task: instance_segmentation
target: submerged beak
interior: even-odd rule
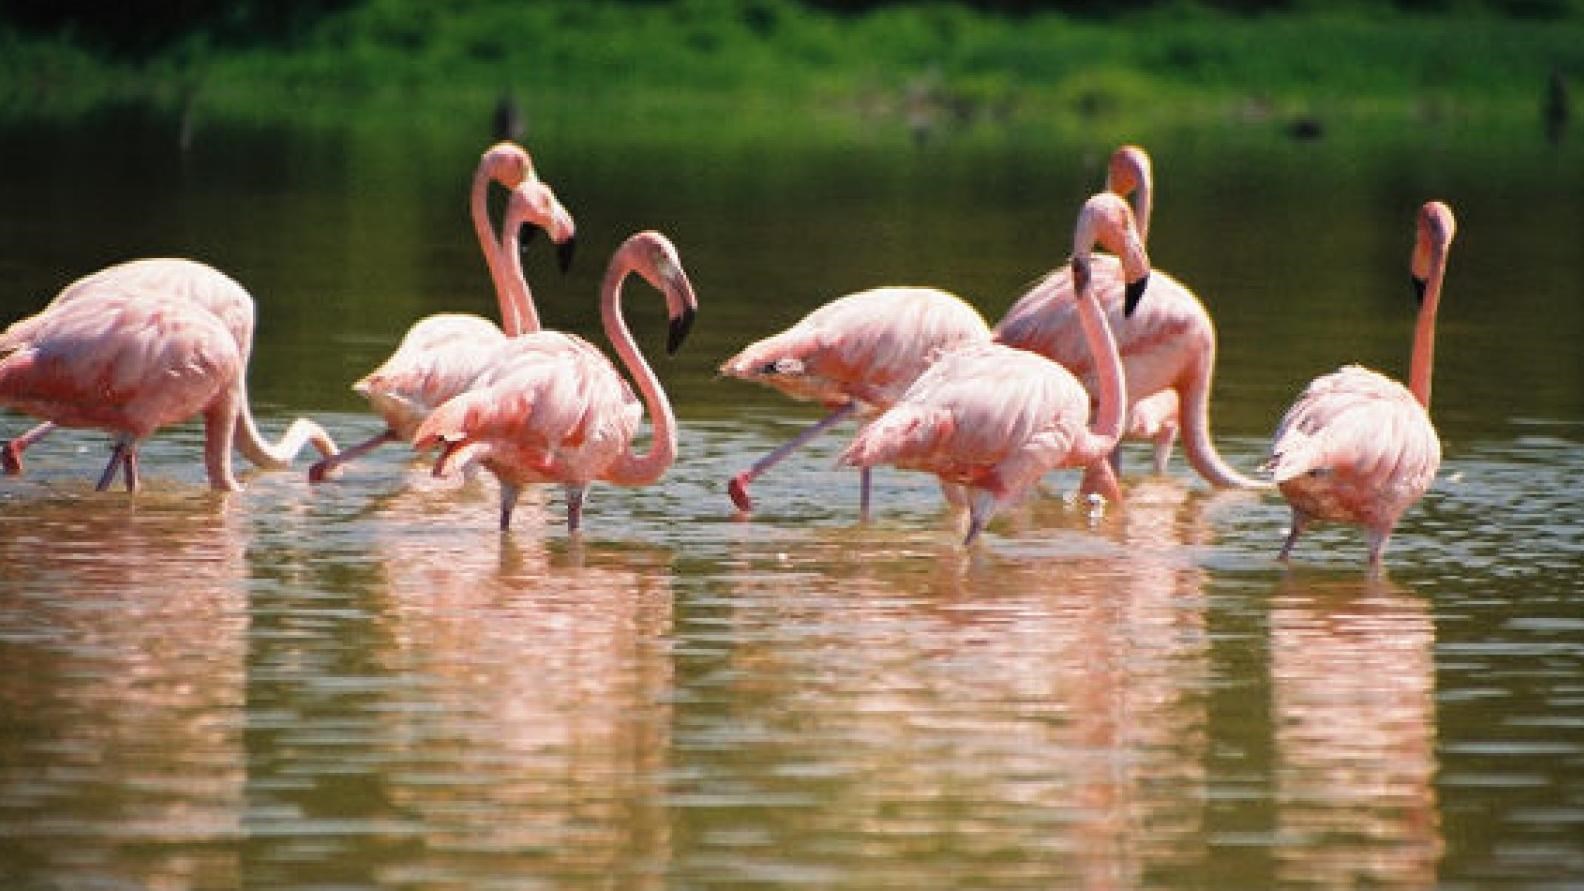
[[[564,275],[569,269],[572,262],[576,244],[575,237],[569,237],[563,242],[557,245],[557,259],[560,270]]]
[[[696,318],[696,309],[690,306],[685,308],[680,316],[671,318],[668,329],[667,354],[675,354],[687,337]]]
[[[1147,273],[1137,280],[1126,284],[1124,296],[1124,318],[1131,317],[1141,301],[1149,281],[1149,274]]]
[[[1422,306],[1423,304],[1427,287],[1427,280],[1416,275],[1412,277],[1412,283],[1415,293],[1416,305]]]

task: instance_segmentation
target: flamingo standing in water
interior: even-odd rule
[[[1429,416],[1435,323],[1455,221],[1451,209],[1440,201],[1429,201],[1418,212],[1415,244],[1411,257],[1411,271],[1420,305],[1414,336],[1408,387],[1362,366],[1350,365],[1313,380],[1284,415],[1274,435],[1267,468],[1292,509],[1292,526],[1278,556],[1285,561],[1304,528],[1315,519],[1362,525],[1366,531],[1369,565],[1379,569],[1392,531],[1402,514],[1425,494],[1439,467],[1441,451],[1438,437]]]
[[[96,488],[106,490],[122,468],[128,492],[139,487],[137,455],[139,445],[159,428],[201,414],[205,417],[205,461],[211,486],[219,490],[241,490],[231,467],[231,450],[245,410],[244,357],[234,333],[218,317],[185,298],[105,280],[92,286],[82,296],[17,323],[0,335],[0,402],[62,426],[108,429],[116,435],[115,451]],[[334,455],[335,444],[309,421],[320,451]]]
[[[513,230],[527,222],[546,230],[558,247],[562,271],[569,265],[575,240],[575,223],[549,187],[537,177],[527,152],[511,142],[502,142],[484,152],[474,175],[470,197],[470,215],[496,291],[502,320],[501,327],[480,316],[462,313],[442,313],[424,317],[410,328],[395,352],[379,367],[352,385],[353,389],[367,398],[388,425],[380,433],[310,467],[309,482],[320,482],[341,465],[388,443],[411,441],[418,426],[435,407],[465,390],[484,368],[492,347],[507,338],[539,330],[540,322],[520,262],[514,267],[506,257],[488,219],[487,198],[489,183],[496,182],[513,191],[524,190],[521,216],[506,221],[502,230]]]
[[[233,337],[244,370],[250,359],[255,322],[255,304],[249,292],[231,277],[206,264],[185,258],[143,258],[116,264],[83,277],[64,287],[43,311],[17,326],[35,325],[51,312],[77,301],[146,291],[185,301],[214,315]],[[296,419],[275,445],[266,441],[258,429],[249,404],[244,373],[241,383],[240,410],[233,440],[254,465],[269,469],[285,469],[304,445],[311,442],[323,455],[335,454],[335,444],[317,424],[305,418]],[[46,421],[0,446],[0,462],[7,474],[16,475],[23,471],[23,451],[56,429],[56,421]],[[11,336],[21,339],[27,336],[19,326]]]
[[[1111,257],[1097,257],[1093,265],[1094,286],[1119,344],[1131,400],[1124,435],[1155,441],[1155,472],[1164,473],[1180,423],[1189,462],[1203,479],[1218,487],[1256,488],[1268,485],[1235,471],[1219,455],[1210,436],[1209,403],[1216,353],[1216,333],[1209,315],[1192,291],[1170,275],[1157,270],[1152,274],[1147,308],[1124,324],[1123,291],[1118,261]],[[1094,393],[1098,385],[1096,359],[1088,347],[1067,266],[1062,266],[1025,294],[995,327],[994,341],[1034,351],[1065,365]],[[1153,190],[1152,165],[1145,150],[1128,144],[1114,151],[1108,166],[1108,189],[1119,195],[1135,194],[1138,235],[1147,242]],[[1083,488],[1089,490],[1099,469],[1090,469]],[[1115,471],[1119,453],[1110,456]]]
[[[1056,467],[1097,465],[1110,470],[1104,459],[1120,438],[1127,398],[1122,362],[1096,292],[1104,283],[1093,281],[1093,247],[1098,243],[1117,255],[1126,284],[1125,312],[1130,315],[1149,282],[1149,263],[1128,205],[1117,195],[1105,191],[1090,198],[1081,209],[1075,230],[1071,266],[1077,312],[1098,370],[1099,410],[1091,428],[1089,394],[1072,372],[1042,355],[996,343],[973,344],[944,355],[912,384],[897,402],[862,430],[840,458],[842,464],[864,467],[885,463],[935,473],[954,503],[969,505],[969,522],[965,544],[972,542],[999,508],[1014,501],[1045,472]],[[1114,475],[1103,475],[1101,495],[1118,498]],[[965,498],[958,485],[971,490]]]
[[[500,530],[509,530],[512,511],[523,484],[559,482],[566,487],[568,532],[578,532],[586,486],[597,479],[623,486],[649,485],[659,479],[674,461],[678,446],[675,418],[667,396],[634,341],[621,311],[622,284],[635,271],[665,296],[670,321],[667,351],[674,352],[686,337],[696,313],[697,299],[672,243],[658,232],[644,231],[629,237],[613,254],[601,287],[601,315],[605,332],[642,393],[641,403],[615,366],[598,349],[572,334],[545,331],[515,339],[496,349],[494,362],[471,389],[435,409],[416,431],[414,449],[445,445],[433,472],[441,476],[456,458],[480,463],[499,479],[501,490]],[[653,426],[650,449],[640,456],[631,445],[647,403]]]
[[[964,345],[988,341],[990,330],[978,312],[954,294],[928,287],[890,286],[851,293],[821,306],[787,330],[751,344],[719,366],[721,374],[766,384],[795,399],[820,402],[829,410],[827,415],[729,480],[728,493],[740,511],[753,510],[748,484],[800,447],[855,413],[880,411],[891,406],[917,377],[941,355]],[[865,466],[860,473],[860,514],[868,515],[872,472]]]

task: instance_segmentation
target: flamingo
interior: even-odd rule
[[[1124,436],[1154,440],[1154,471],[1164,473],[1179,426],[1185,435],[1185,454],[1196,472],[1213,486],[1233,488],[1269,487],[1231,468],[1218,453],[1210,436],[1209,401],[1215,362],[1216,334],[1210,315],[1192,291],[1169,274],[1157,270],[1152,274],[1147,308],[1124,325],[1119,265],[1114,258],[1101,257],[1093,264],[1094,283],[1117,339],[1131,399]],[[1020,298],[993,330],[994,341],[1038,352],[1066,366],[1082,379],[1091,393],[1097,391],[1097,371],[1076,306],[1071,277],[1063,265]],[[1135,216],[1141,240],[1147,241],[1153,198],[1152,166],[1148,154],[1139,146],[1125,145],[1114,151],[1108,166],[1107,189],[1119,195],[1135,194]],[[1120,453],[1110,456],[1115,470]]]
[[[1392,532],[1401,515],[1425,494],[1440,466],[1440,442],[1429,416],[1435,321],[1456,221],[1448,204],[1430,200],[1418,211],[1411,271],[1420,305],[1413,342],[1408,386],[1359,365],[1349,365],[1313,380],[1284,415],[1275,432],[1267,468],[1292,510],[1291,528],[1278,556],[1285,562],[1300,534],[1314,519],[1361,525],[1366,531],[1369,565],[1379,569]]]
[[[1129,316],[1149,283],[1149,263],[1128,205],[1114,193],[1102,192],[1084,202],[1075,228],[1071,269],[1076,309],[1098,369],[1099,412],[1089,428],[1090,398],[1080,381],[1063,366],[1039,354],[992,342],[974,343],[941,356],[895,403],[859,433],[839,459],[842,464],[863,467],[884,463],[936,473],[953,503],[968,502],[969,521],[965,544],[971,544],[997,510],[1020,497],[1043,473],[1053,468],[1096,464],[1109,472],[1109,464],[1103,460],[1121,436],[1127,397],[1121,358],[1099,301],[1110,280],[1094,281],[1092,251],[1097,242],[1117,255],[1126,284],[1125,312]],[[1097,480],[1105,497],[1118,498],[1115,477],[1106,472]],[[972,490],[965,497],[958,486]]]
[[[205,417],[205,461],[212,488],[227,491],[241,490],[231,467],[231,449],[245,407],[244,358],[233,332],[216,316],[195,306],[189,299],[108,281],[92,285],[88,294],[12,325],[0,338],[0,403],[43,418],[59,426],[107,429],[117,436],[112,458],[95,488],[106,490],[122,468],[128,492],[139,488],[137,456],[139,445],[161,427],[201,414]],[[335,445],[319,430],[314,444],[333,455]]]
[[[214,315],[232,336],[244,368],[250,360],[255,321],[255,302],[245,288],[225,273],[191,258],[139,258],[98,270],[67,285],[29,324],[36,324],[44,315],[76,301],[132,291],[151,291],[186,301]],[[316,424],[305,418],[296,419],[275,445],[266,441],[258,429],[249,404],[244,373],[235,441],[246,457],[257,466],[269,469],[285,469],[305,443],[311,443],[324,455],[334,454],[334,441]],[[56,429],[55,421],[46,421],[0,446],[0,462],[8,475],[21,474],[23,451]]]
[[[934,287],[888,286],[851,293],[819,307],[785,331],[751,344],[719,366],[723,375],[764,383],[795,399],[823,403],[829,413],[728,481],[728,493],[739,510],[747,513],[753,509],[748,484],[796,450],[841,421],[860,412],[870,414],[890,407],[917,377],[942,354],[968,344],[989,341],[989,328],[977,311],[959,297]],[[872,472],[865,466],[860,472],[860,515],[868,516]]]
[[[667,351],[674,354],[690,330],[698,304],[673,244],[659,232],[645,230],[630,237],[614,252],[601,287],[601,314],[605,332],[642,393],[641,403],[615,366],[594,346],[572,334],[544,331],[511,340],[496,351],[494,363],[473,388],[436,408],[416,430],[414,449],[445,446],[433,472],[440,476],[460,454],[495,474],[501,489],[500,529],[507,532],[522,485],[558,481],[566,487],[568,533],[579,531],[585,487],[596,479],[624,486],[648,485],[658,480],[675,460],[678,444],[675,418],[666,394],[635,343],[621,312],[622,284],[635,271],[665,296],[670,321]],[[647,403],[653,426],[650,449],[640,456],[631,445]]]
[[[575,237],[575,223],[548,185],[537,178],[528,154],[514,143],[504,142],[491,147],[482,156],[472,181],[470,215],[496,291],[503,325],[499,326],[477,314],[441,313],[422,318],[409,329],[395,352],[379,367],[352,385],[354,390],[365,397],[386,422],[386,428],[378,434],[310,467],[309,482],[320,483],[338,467],[387,443],[411,441],[418,426],[432,409],[466,389],[484,368],[493,347],[506,338],[540,330],[540,323],[518,256],[507,257],[492,230],[487,211],[487,191],[492,180],[514,192],[502,230],[516,237],[516,230],[526,222],[545,229],[558,246],[562,271],[569,266]]]

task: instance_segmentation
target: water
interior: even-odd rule
[[[831,467],[846,433],[822,441],[758,482],[754,518],[734,517],[722,482],[816,415],[712,371],[729,351],[842,292],[888,281],[934,282],[971,296],[993,318],[1063,253],[1072,214],[1109,146],[1029,145],[720,150],[535,144],[540,166],[578,218],[582,244],[574,274],[558,279],[541,239],[528,260],[544,317],[592,334],[602,260],[625,233],[653,225],[673,235],[701,296],[701,321],[683,354],[657,364],[682,417],[683,455],[662,484],[639,490],[594,489],[581,538],[568,540],[558,491],[530,492],[509,535],[496,533],[494,483],[434,480],[400,448],[377,451],[333,484],[310,489],[299,473],[246,473],[247,492],[218,496],[205,489],[197,424],[164,431],[145,450],[145,492],[93,494],[104,438],[67,430],[30,451],[27,475],[0,483],[0,883],[10,887],[981,887],[1560,886],[1584,882],[1584,622],[1576,598],[1584,557],[1584,403],[1574,339],[1584,326],[1576,290],[1584,201],[1577,148],[1440,136],[1426,151],[1393,143],[1296,145],[1231,131],[1153,143],[1160,185],[1153,258],[1200,289],[1221,326],[1216,435],[1231,464],[1252,468],[1281,409],[1305,380],[1348,359],[1402,373],[1412,310],[1405,270],[1417,203],[1441,196],[1460,214],[1442,317],[1435,411],[1447,457],[1436,486],[1399,526],[1384,579],[1366,577],[1358,531],[1324,527],[1304,537],[1291,569],[1273,562],[1287,516],[1277,497],[1207,491],[1176,458],[1168,478],[1147,477],[1147,448],[1128,450],[1127,503],[1097,515],[1069,499],[1070,474],[964,551],[929,479],[881,471],[873,523],[857,524],[855,475]],[[251,389],[268,430],[308,412],[348,444],[379,429],[345,385],[380,360],[414,317],[444,308],[491,309],[463,206],[473,141],[260,131],[203,132],[186,159],[170,153],[156,125],[113,120],[119,152],[84,144],[71,129],[6,134],[0,318],[31,312],[69,278],[126,256],[180,253],[205,257],[249,284],[261,305]],[[658,344],[660,303],[635,284],[628,305],[641,341]]]

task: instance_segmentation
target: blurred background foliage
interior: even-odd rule
[[[906,120],[911,128],[1099,120],[1124,107],[1133,118],[1248,117],[1293,121],[1315,115],[1488,119],[1494,113],[1532,114],[1545,89],[1563,90],[1584,75],[1584,0],[971,0],[921,3],[872,0],[182,0],[156,4],[105,4],[83,0],[0,1],[0,119],[64,118],[116,104],[140,104],[233,119],[339,119],[349,114],[443,118],[465,113],[518,122],[529,108],[536,126],[568,126],[618,114],[655,132],[704,122],[725,128],[863,127],[877,117]]]

